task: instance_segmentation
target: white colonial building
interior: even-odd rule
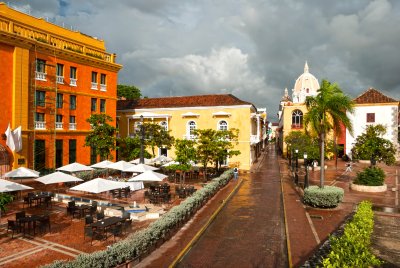
[[[394,144],[396,148],[399,148],[398,138],[399,132],[399,102],[394,99],[383,94],[376,89],[370,88],[359,96],[353,100],[355,104],[354,114],[348,114],[353,125],[353,134],[352,136],[346,128],[346,134],[345,153],[351,157],[351,150],[358,136],[365,132],[367,126],[381,124],[385,126],[387,131],[383,138],[389,140]]]

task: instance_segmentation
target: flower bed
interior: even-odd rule
[[[387,191],[387,186],[386,184],[379,186],[374,186],[360,185],[353,183],[351,183],[350,186],[351,189],[356,191],[365,192],[377,193],[378,192],[383,192]]]
[[[209,183],[189,197],[179,205],[174,207],[159,219],[151,224],[146,229],[138,231],[122,241],[115,243],[106,250],[96,252],[89,254],[81,254],[75,260],[68,262],[62,261],[58,261],[44,267],[51,268],[98,267],[114,267],[125,262],[136,261],[149,254],[158,246],[168,239],[186,222],[213,196],[223,187],[229,182],[233,174],[233,170],[227,170],[219,177],[214,179]]]

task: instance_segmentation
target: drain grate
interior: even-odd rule
[[[323,216],[319,215],[310,215],[310,218],[318,219],[323,220]]]

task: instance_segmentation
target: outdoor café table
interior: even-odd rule
[[[82,205],[74,207],[77,209],[75,210],[79,210],[79,214],[81,218],[82,217],[85,215],[85,211],[89,210],[91,206],[87,205]]]
[[[43,217],[40,215],[27,215],[27,216],[19,218],[18,221],[18,223],[23,227],[23,231],[25,235],[27,228],[29,232],[32,226],[33,231],[33,235],[35,235],[36,223],[38,221]]]
[[[48,195],[46,194],[34,194],[36,195],[32,195],[28,197],[30,201],[30,203],[36,202],[36,206],[40,205],[42,202],[43,201],[44,201],[47,196],[48,198]]]
[[[114,225],[125,220],[124,218],[113,216],[114,217],[105,218],[96,222],[91,224],[92,229],[93,228],[102,229],[105,235],[106,235],[106,230],[113,225]],[[107,239],[107,236],[106,237]]]

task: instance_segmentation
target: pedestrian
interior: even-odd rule
[[[239,171],[237,167],[235,167],[233,171],[234,179],[237,180],[239,175]]]

